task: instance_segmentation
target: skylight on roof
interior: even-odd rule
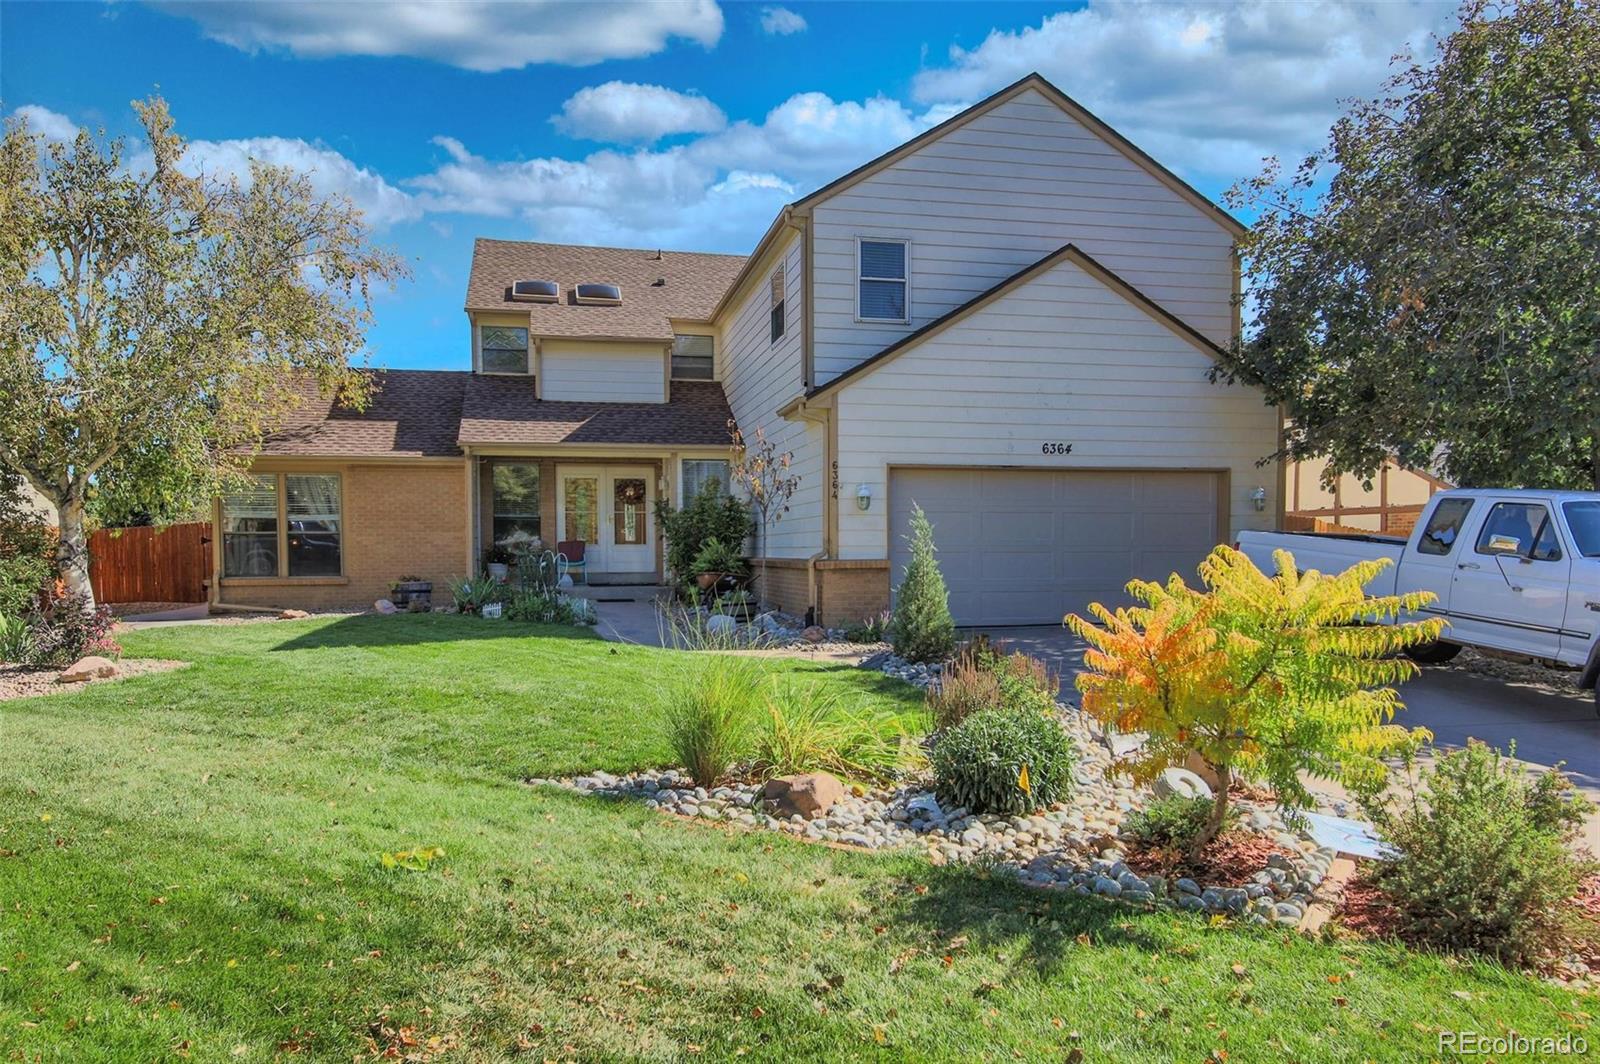
[[[518,301],[553,303],[559,299],[559,286],[557,282],[542,280],[520,280],[513,283],[511,290],[511,300]]]
[[[621,286],[605,283],[583,283],[576,286],[574,290],[575,301],[580,304],[607,305],[621,305],[622,299]]]

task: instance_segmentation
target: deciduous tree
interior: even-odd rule
[[[403,276],[401,260],[373,246],[359,211],[345,198],[317,196],[305,175],[255,161],[241,178],[194,173],[163,100],[134,104],[145,135],[142,149],[83,130],[69,143],[48,143],[17,116],[8,121],[0,148],[0,448],[0,465],[20,474],[59,510],[58,569],[69,590],[92,604],[85,533],[85,504],[96,482],[114,484],[124,500],[138,495],[135,473],[160,481],[159,509],[172,509],[174,485],[199,500],[246,465],[265,431],[298,400],[307,379],[359,407],[369,381],[350,367],[370,317],[370,286]]]
[[[1243,242],[1254,309],[1250,327],[1217,375],[1258,385],[1289,414],[1288,456],[1328,456],[1331,470],[1374,476],[1387,455],[1418,467],[1441,466],[1446,476],[1463,485],[1600,487],[1600,6],[1585,0],[1471,1],[1431,62],[1404,61],[1379,98],[1352,102],[1323,147],[1285,178],[1274,160],[1260,176],[1230,191],[1229,206],[1260,211]]]
[[[1360,562],[1340,574],[1299,573],[1289,552],[1275,552],[1276,575],[1268,577],[1240,552],[1221,545],[1199,566],[1205,590],[1191,588],[1175,573],[1166,584],[1133,580],[1127,590],[1141,605],[1110,611],[1097,602],[1088,607],[1095,621],[1070,614],[1064,622],[1089,644],[1077,682],[1085,712],[1123,732],[1145,732],[1150,737],[1120,764],[1137,780],[1146,781],[1197,753],[1215,773],[1219,783],[1205,828],[1190,847],[1193,858],[1213,839],[1225,821],[1231,783],[1241,776],[1270,783],[1281,805],[1292,813],[1311,804],[1300,772],[1361,784],[1386,771],[1379,757],[1430,737],[1389,723],[1401,702],[1393,686],[1415,674],[1416,666],[1397,652],[1438,639],[1443,620],[1391,623],[1431,601],[1431,593],[1368,597],[1362,588],[1390,563],[1388,559]]]

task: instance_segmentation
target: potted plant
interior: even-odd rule
[[[736,589],[723,592],[718,599],[716,612],[731,616],[740,621],[749,621],[754,613],[755,605],[755,596],[747,589]]]
[[[694,559],[693,568],[697,585],[703,590],[710,590],[729,578],[736,581],[747,572],[747,566],[736,547],[728,545],[714,538],[707,541]]]
[[[484,559],[486,571],[489,577],[499,582],[505,582],[509,575],[509,567],[512,560],[511,550],[500,544],[493,544],[484,552]]]
[[[399,608],[414,608],[413,603],[419,604],[421,608],[431,607],[432,583],[417,576],[412,575],[399,577],[389,585],[390,599]]]

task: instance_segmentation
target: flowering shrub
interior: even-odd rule
[[[117,656],[122,648],[110,635],[115,620],[109,609],[102,605],[90,611],[83,595],[66,595],[51,600],[43,609],[27,617],[29,633],[26,661],[30,664],[66,667],[86,655]]]

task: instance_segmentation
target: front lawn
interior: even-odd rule
[[[1337,946],[1021,888],[972,869],[934,869],[921,860],[816,847],[771,833],[741,834],[519,782],[525,776],[658,765],[669,759],[654,720],[664,690],[707,658],[605,643],[586,635],[452,616],[424,615],[176,628],[127,637],[128,654],[193,660],[192,668],[0,706],[0,1060],[339,1059],[385,1050],[463,1060],[682,1057],[1060,1059],[1077,1045],[1087,1060],[1200,1060],[1220,1049],[1232,1060],[1395,1060],[1437,1056],[1440,1030],[1556,1036],[1586,1029],[1594,1000],[1495,969],[1372,946]],[[775,660],[770,667],[808,671],[855,697],[916,708],[917,691],[875,673]],[[385,870],[381,853],[436,845],[446,854],[426,871]]]

